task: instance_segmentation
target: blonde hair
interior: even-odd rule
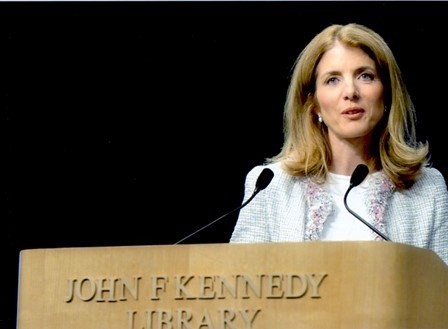
[[[332,161],[327,129],[325,125],[319,124],[313,110],[315,102],[314,96],[316,77],[316,68],[324,53],[338,41],[346,45],[362,49],[376,64],[385,89],[384,102],[388,112],[376,128],[372,142],[371,158],[368,164],[370,170],[382,170],[392,181],[398,189],[410,187],[420,174],[423,166],[427,165],[429,149],[428,143],[416,142],[415,110],[402,78],[401,72],[390,48],[380,35],[363,25],[352,23],[345,25],[331,25],[315,36],[299,55],[295,63],[284,111],[284,144],[279,154],[267,160],[269,162],[282,162],[283,166],[288,173],[295,176],[309,176],[317,182],[322,183],[325,179]]]

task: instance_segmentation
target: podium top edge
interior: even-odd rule
[[[397,242],[385,241],[305,241],[293,242],[286,241],[284,242],[274,242],[232,243],[216,243],[176,244],[159,244],[137,245],[124,245],[78,246],[41,248],[41,247],[21,249],[19,253],[44,251],[85,250],[99,250],[122,249],[148,249],[171,248],[178,248],[182,249],[187,248],[191,248],[216,247],[231,248],[238,247],[271,247],[273,248],[285,246],[312,246],[320,245],[323,246],[363,246],[400,247],[407,248],[424,249],[411,245]]]

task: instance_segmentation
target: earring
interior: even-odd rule
[[[384,112],[387,112],[387,106],[384,106]]]
[[[318,120],[321,124],[323,120],[320,114],[318,114]]]

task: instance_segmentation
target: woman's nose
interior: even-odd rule
[[[345,84],[344,91],[344,99],[349,100],[355,100],[359,98],[359,92],[354,82],[348,82]]]

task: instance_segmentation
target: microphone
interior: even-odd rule
[[[347,202],[347,197],[351,189],[361,184],[363,180],[368,176],[369,170],[367,166],[363,164],[359,164],[355,169],[350,179],[350,183],[349,187],[346,192],[344,198],[344,204],[346,209],[355,217],[386,241],[390,241],[390,239],[382,233],[376,228],[368,222],[362,218],[348,207]]]
[[[264,168],[260,174],[256,182],[255,188],[250,198],[242,204],[234,209],[218,218],[185,237],[173,244],[176,245],[196,234],[211,225],[233,213],[236,211],[241,209],[247,205],[258,193],[266,188],[270,183],[274,175],[273,171],[268,168]]]

